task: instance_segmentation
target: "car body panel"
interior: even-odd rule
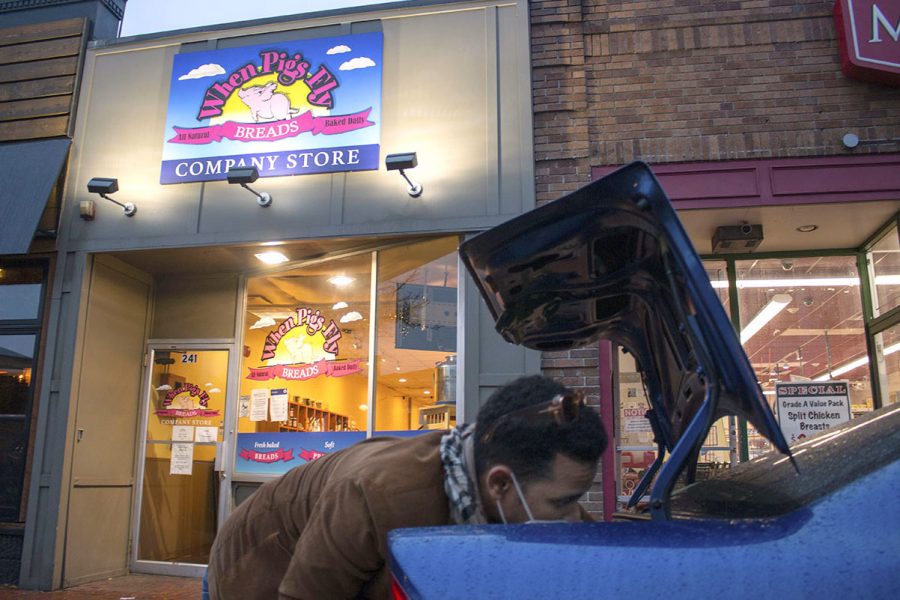
[[[618,597],[738,598],[759,597],[836,599],[900,597],[900,511],[894,505],[900,493],[900,405],[895,405],[808,439],[794,447],[801,472],[797,474],[784,457],[774,452],[734,468],[728,476],[747,490],[759,483],[758,496],[765,496],[769,479],[786,479],[780,487],[791,491],[787,500],[778,494],[761,502],[771,516],[764,518],[698,518],[697,499],[715,498],[723,484],[713,479],[687,486],[673,494],[673,514],[686,520],[537,525],[496,525],[397,530],[389,534],[394,576],[411,599],[492,598],[496,597],[588,599]],[[732,507],[706,502],[704,507],[723,517],[748,512],[747,502]]]

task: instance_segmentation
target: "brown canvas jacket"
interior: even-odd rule
[[[213,542],[209,566],[210,591],[212,600],[388,598],[390,577],[386,563],[388,531],[397,528],[450,524],[448,501],[443,488],[443,471],[439,456],[440,431],[409,438],[373,438],[292,470],[277,479],[264,484],[232,513]]]

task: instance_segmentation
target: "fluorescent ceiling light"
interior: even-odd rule
[[[748,324],[740,333],[740,340],[742,344],[746,343],[750,338],[757,333],[792,301],[792,297],[788,294],[775,294],[769,302]]]
[[[399,381],[401,383],[406,383],[407,381],[407,379],[405,378],[400,378]]]
[[[275,265],[283,263],[289,260],[285,255],[277,251],[268,251],[255,254],[255,257],[262,262],[268,265]]]
[[[861,366],[866,365],[869,361],[868,356],[863,356],[836,368],[820,376],[813,379],[813,381],[819,382],[833,379]],[[883,355],[887,356],[900,351],[900,343],[896,343],[888,347],[883,350]]]
[[[737,281],[735,286],[739,289],[752,288],[781,288],[859,286],[860,282],[859,278],[850,277],[842,278],[789,278],[756,280],[750,279]],[[881,275],[875,277],[875,285],[900,285],[900,275]],[[711,280],[712,288],[723,289],[728,287],[728,280]]]
[[[343,287],[348,285],[354,281],[354,278],[349,277],[344,275],[337,275],[326,280],[333,285],[340,287]]]

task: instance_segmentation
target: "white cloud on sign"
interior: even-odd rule
[[[327,55],[331,55],[349,52],[351,51],[351,48],[347,46],[342,44],[331,48],[326,52]]]
[[[371,59],[367,57],[357,57],[341,64],[338,70],[345,71],[372,67],[376,66],[375,62]]]
[[[269,317],[263,317],[258,320],[252,325],[248,329],[257,329],[274,326],[276,322],[273,318]]]
[[[217,64],[212,63],[208,63],[194,69],[188,73],[179,77],[179,81],[184,80],[197,79],[225,74],[225,71],[223,67]]]

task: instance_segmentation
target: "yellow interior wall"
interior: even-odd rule
[[[244,343],[250,350],[250,356],[242,358],[240,389],[241,396],[249,396],[252,390],[261,388],[274,389],[287,388],[289,400],[309,398],[312,402],[322,402],[322,409],[344,416],[355,422],[358,429],[364,431],[366,427],[366,412],[358,407],[366,403],[367,391],[367,375],[365,365],[360,373],[339,377],[330,377],[323,375],[304,381],[292,381],[277,378],[265,381],[254,381],[247,379],[249,368],[257,368],[264,365],[260,359],[265,339],[271,327],[246,331]],[[253,422],[247,417],[239,419],[238,432],[243,433],[278,431],[280,424],[268,421]]]

